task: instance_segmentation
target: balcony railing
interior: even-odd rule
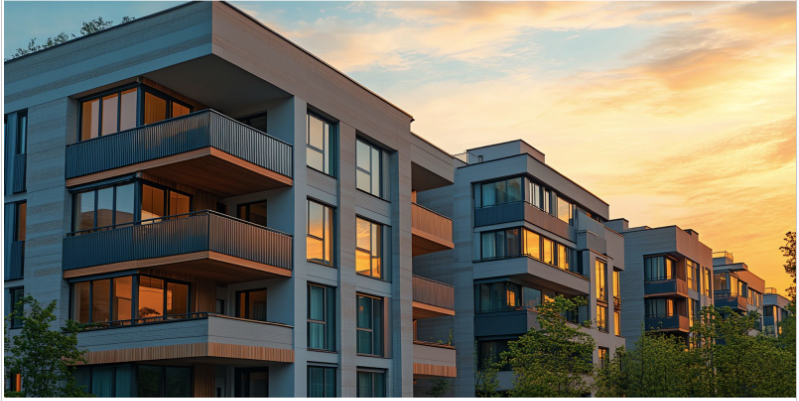
[[[81,331],[89,331],[123,327],[147,325],[191,320],[208,319],[210,316],[231,317],[223,314],[208,312],[193,312],[191,313],[170,315],[150,317],[122,320],[80,324]],[[291,327],[280,323],[252,320],[247,319],[235,318],[254,322]]]
[[[714,292],[714,304],[717,308],[721,308],[726,306],[743,311],[747,310],[747,305],[748,301],[746,297],[740,294],[736,291],[726,290],[718,290]]]
[[[71,233],[64,240],[64,271],[69,270],[100,265],[185,254],[204,251],[210,251],[276,267],[292,270],[292,236],[258,225],[209,210],[205,210],[179,215],[169,216],[116,226]]]
[[[101,137],[75,143],[68,146],[66,156],[66,175],[67,179],[114,169],[209,147],[213,147],[238,158],[288,177],[293,177],[292,145],[287,143],[211,109],[207,109],[183,116]]]
[[[24,278],[24,261],[25,241],[13,241],[11,244],[10,263],[7,274],[6,280],[15,280]]]
[[[435,306],[448,309],[454,309],[454,290],[453,286],[426,278],[414,275],[412,283],[413,285],[413,301]]]
[[[689,318],[681,314],[671,314],[673,315],[653,316],[645,316],[645,330],[671,330],[690,331],[690,325]]]
[[[452,220],[451,219],[433,211],[415,203],[412,203],[412,227],[416,229],[432,236],[446,241],[451,243],[453,238]]]
[[[575,229],[567,223],[525,201],[514,202],[481,207],[475,209],[474,220],[474,226],[479,227],[489,225],[526,221],[531,223],[563,238],[573,241],[575,240]]]
[[[776,288],[772,287],[767,287],[764,293],[767,294],[778,294]]]
[[[15,154],[13,158],[13,182],[12,193],[18,193],[26,191],[26,154]]]
[[[670,294],[676,294],[688,297],[688,290],[687,281],[676,278],[674,279],[662,280],[645,282],[644,287],[644,291],[645,295]]]

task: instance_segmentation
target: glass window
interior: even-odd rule
[[[138,318],[147,318],[162,317],[164,314],[164,280],[162,279],[146,276],[139,276],[138,303]]]
[[[169,282],[167,283],[166,302],[166,315],[184,315],[189,313],[189,288],[187,284]]]
[[[96,280],[92,282],[92,322],[103,322],[111,320],[110,314],[111,298],[111,280],[107,279],[103,280]]]
[[[9,290],[11,303],[10,307],[10,311],[15,313],[15,316],[12,320],[10,326],[12,328],[20,328],[22,325],[22,319],[19,317],[23,312],[19,303],[24,296],[24,287],[19,287],[17,288],[13,288]]]
[[[382,149],[361,140],[357,138],[356,143],[356,187],[359,189],[379,197],[383,197],[382,184],[382,179],[383,175],[382,166]]]
[[[257,115],[245,118],[240,121],[250,126],[267,134],[268,125],[267,124],[267,113],[263,113]]]
[[[148,220],[166,216],[166,191],[160,188],[158,188],[145,184],[142,185],[141,210],[141,220]]]
[[[113,283],[113,288],[112,303],[114,320],[130,320],[132,317],[132,291],[133,285],[132,276],[114,278]]]
[[[189,114],[191,113],[191,109],[188,107],[173,101],[171,105],[171,110],[172,112],[171,117],[173,118]]]
[[[190,397],[192,385],[191,378],[192,367],[137,365],[137,373],[138,397]]]
[[[381,264],[382,258],[382,225],[377,224],[360,218],[356,218],[356,272],[360,274],[378,278],[382,278],[382,268]]]
[[[267,289],[240,291],[237,297],[237,317],[253,320],[263,321],[267,321]]]
[[[540,290],[525,286],[523,289],[523,296],[524,308],[528,310],[536,310],[538,306],[542,304],[542,294]]]
[[[607,332],[607,307],[602,305],[597,305],[597,330]]]
[[[307,114],[307,135],[306,139],[307,149],[307,165],[310,167],[329,175],[334,175],[334,154],[331,150],[332,146],[333,133],[331,131],[331,124],[312,114]]]
[[[138,92],[137,87],[105,95],[99,98],[81,102],[81,127],[80,140],[86,140],[95,138],[101,135],[105,136],[136,127],[137,113],[137,102]]]
[[[74,195],[73,208],[74,208],[73,217],[73,230],[77,232],[94,228],[95,226],[95,194],[94,190],[89,192],[79,193]]]
[[[15,218],[16,228],[14,234],[14,241],[19,242],[24,242],[26,239],[26,224],[27,206],[26,202],[21,202],[16,204],[16,220]]]
[[[118,120],[119,94],[116,93],[109,95],[102,98],[102,102],[101,135],[108,135],[117,132],[118,124]]]
[[[83,102],[81,108],[81,140],[86,140],[98,137],[99,133],[100,107],[100,99],[94,99],[94,100]]]
[[[386,389],[385,372],[373,372],[357,371],[358,376],[357,397],[376,398],[381,398],[386,397]]]
[[[500,361],[501,354],[509,349],[508,344],[508,339],[500,340],[478,341],[478,369],[484,369],[489,367]],[[502,371],[510,370],[510,367],[506,364],[504,364],[498,368]]]
[[[620,271],[618,270],[614,270],[613,273],[613,297],[617,299],[620,303]]]
[[[621,336],[620,328],[621,320],[621,311],[619,310],[615,310],[614,313],[614,335],[619,336]]]
[[[644,266],[645,272],[645,281],[647,282],[669,280],[673,279],[676,273],[675,268],[675,261],[669,257],[663,256],[656,256],[654,257],[645,257]]]
[[[357,298],[357,353],[360,354],[382,356],[383,352],[382,342],[383,316],[383,303],[382,299],[364,295],[358,293]]]
[[[169,215],[172,216],[185,214],[190,212],[190,196],[179,193],[175,191],[169,190]]]
[[[570,202],[565,199],[558,196],[557,199],[557,217],[561,220],[570,224],[573,224],[573,206]]]
[[[602,301],[606,301],[606,280],[607,266],[606,262],[598,259],[595,259],[595,272],[596,294],[597,299]]]
[[[530,257],[540,260],[541,256],[540,236],[537,234],[529,230],[524,230],[524,255]]]
[[[267,226],[267,208],[266,201],[261,202],[239,205],[238,210],[239,218],[262,226]]]
[[[570,264],[571,254],[570,249],[563,245],[557,243],[558,253],[558,257],[557,264],[558,262],[558,267],[564,270],[570,270]]]
[[[674,302],[672,299],[662,298],[650,298],[645,300],[645,316],[650,318],[665,317],[669,317],[674,315]]]
[[[135,199],[134,188],[134,184],[121,185],[116,187],[115,205],[114,212],[114,224],[119,225],[133,222],[135,211],[134,205]]]
[[[27,135],[28,117],[26,113],[18,113],[18,122],[16,144],[16,154],[26,154],[27,150]]]
[[[308,199],[308,217],[307,240],[307,259],[311,261],[333,266],[333,252],[334,246],[333,237],[333,209]]]
[[[137,89],[133,88],[122,92],[120,95],[119,130],[120,131],[131,129],[136,127],[137,111]]]
[[[524,181],[522,177],[515,177],[513,178],[481,184],[482,206],[490,206],[494,205],[515,202],[523,201],[522,189]]]
[[[554,259],[554,242],[546,238],[542,238],[543,245],[542,262],[549,264],[554,265],[555,260]]]
[[[604,347],[598,347],[598,357],[601,369],[602,367],[603,369],[608,361],[609,363],[609,349]]]
[[[72,319],[80,323],[90,323],[90,288],[91,282],[81,282],[73,284],[72,304],[73,310],[73,314]]]
[[[329,367],[308,366],[308,392],[307,396],[310,398],[325,397],[336,398],[336,368]]]
[[[144,98],[144,113],[143,120],[145,125],[159,122],[167,119],[167,115],[168,111],[167,106],[168,100],[146,90]]]
[[[321,349],[335,351],[336,347],[335,338],[335,288],[313,284],[308,284],[308,348]]]
[[[114,209],[114,186],[97,190],[97,207],[96,209],[97,227],[108,227],[113,225]]]

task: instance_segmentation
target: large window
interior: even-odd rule
[[[191,209],[191,196],[179,192],[168,188],[160,187],[148,184],[142,184],[141,209],[141,220],[153,219],[166,216],[174,216],[189,213]]]
[[[478,369],[485,369],[491,367],[495,364],[500,361],[501,354],[509,349],[508,344],[509,339],[504,339],[500,340],[478,340],[478,359],[477,363]],[[504,371],[510,370],[510,366],[507,364],[502,364],[499,368],[499,370]]]
[[[565,222],[573,225],[574,210],[574,206],[571,202],[559,196],[557,198],[557,217],[561,220]]]
[[[325,397],[333,398],[337,396],[336,385],[336,368],[332,367],[308,366],[308,377],[307,381],[308,387],[308,392],[307,396],[310,398]]]
[[[383,152],[380,148],[357,138],[356,143],[356,187],[361,190],[379,197],[384,197],[383,190],[383,173],[382,162]]]
[[[308,284],[308,347],[312,349],[316,349],[336,351],[335,330],[335,312],[336,308],[335,289],[331,287],[314,284]]]
[[[710,269],[704,269],[703,286],[703,293],[704,295],[709,297],[711,292],[711,274]]]
[[[22,324],[21,314],[24,313],[19,303],[24,296],[24,287],[17,287],[15,288],[10,288],[9,291],[10,304],[8,310],[8,314],[15,313],[15,317],[11,320],[10,324],[10,328],[20,328]]]
[[[687,282],[688,288],[693,290],[698,291],[699,273],[699,265],[691,260],[686,259],[686,264]]]
[[[668,317],[674,316],[677,312],[675,308],[675,304],[674,300],[666,298],[651,298],[649,299],[645,299],[645,316],[649,318]]]
[[[607,263],[604,261],[596,258],[595,263],[595,274],[596,296],[598,301],[607,302],[606,280],[607,274]]]
[[[386,373],[383,371],[361,371],[360,369],[357,373],[358,384],[357,382],[357,397],[376,398],[386,397]]]
[[[182,283],[149,276],[140,275],[138,276],[126,276],[75,283],[72,286],[72,319],[82,323],[115,322],[115,325],[129,325],[135,319],[140,323],[172,317],[181,317],[189,312],[189,284]],[[132,296],[136,293],[136,299]]]
[[[485,207],[500,204],[522,201],[522,185],[523,181],[522,177],[516,177],[493,182],[480,184],[481,205]]]
[[[333,225],[333,209],[329,207],[308,199],[308,216],[307,239],[307,260],[324,264],[329,266],[333,266],[333,248],[334,244]]]
[[[357,354],[383,356],[383,299],[359,294],[357,294]]]
[[[81,366],[76,369],[74,376],[78,386],[82,386],[90,393],[98,397],[123,397],[125,398],[134,397],[135,377],[133,373],[134,366],[129,364],[124,365],[106,366]]]
[[[335,161],[335,152],[333,152],[334,134],[332,127],[330,123],[315,115],[309,113],[307,116],[307,135],[306,139],[307,149],[307,165],[312,168],[329,175],[335,175],[334,165]]]
[[[18,113],[18,120],[16,141],[15,154],[27,154],[27,138],[28,118],[27,113]]]
[[[361,218],[356,218],[356,273],[377,278],[382,278],[382,232],[383,226]]]
[[[480,247],[481,252],[480,260],[493,260],[526,256],[565,270],[581,274],[578,263],[574,263],[574,250],[564,245],[560,244],[524,228],[510,228],[502,230],[483,232],[480,235],[481,242]]]
[[[267,321],[267,289],[258,289],[256,290],[251,290],[241,291],[237,293],[236,302],[236,317],[260,321]]]
[[[614,335],[617,336],[621,336],[621,311],[617,309],[614,312]]]
[[[600,368],[604,368],[609,361],[609,349],[605,347],[598,347],[598,357],[600,365]]]
[[[607,322],[608,314],[608,310],[607,306],[597,304],[597,328],[599,331],[608,332]]]
[[[191,397],[192,393],[192,367],[186,367],[160,366],[150,365],[137,365],[137,397]]]
[[[267,209],[266,201],[258,202],[238,205],[238,218],[263,226],[267,226]]]
[[[475,284],[475,292],[476,312],[483,313],[524,309],[534,311],[542,302],[542,294],[540,290],[533,288],[506,281],[502,282]]]
[[[26,241],[27,202],[23,201],[15,204],[15,218],[14,222],[15,226],[15,229],[13,233],[13,242],[22,242]]]
[[[166,95],[145,87],[143,100],[144,102],[143,121],[145,125],[159,122],[165,119],[179,117],[191,113],[192,107]]]
[[[614,303],[617,309],[621,306],[620,289],[620,271],[613,269],[613,291]]]
[[[267,113],[263,112],[255,115],[250,116],[240,119],[241,122],[250,126],[267,134],[268,127],[267,122]]]
[[[644,264],[645,282],[650,282],[668,280],[674,279],[676,276],[676,262],[672,259],[666,256],[656,256],[654,257],[645,257]]]

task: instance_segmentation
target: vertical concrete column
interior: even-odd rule
[[[339,381],[340,380],[341,397],[356,397],[357,391],[356,326],[357,313],[356,308],[356,274],[355,270],[356,222],[355,199],[356,190],[355,165],[356,157],[355,153],[356,133],[354,128],[343,123],[339,124],[338,165],[339,204],[336,222],[337,236],[339,285],[337,296],[339,300],[338,322],[340,367]]]
[[[411,150],[409,141],[398,141],[398,148],[391,158],[390,169],[392,220],[392,252],[391,277],[392,283],[391,316],[391,335],[393,366],[390,395],[396,397],[413,397],[413,360],[412,269],[411,185],[412,181],[411,166]]]
[[[58,302],[57,319],[53,324],[58,328],[64,324],[69,315],[69,295],[68,286],[62,278],[62,269],[63,239],[71,224],[71,197],[66,190],[64,169],[66,155],[64,150],[69,133],[74,135],[77,125],[77,106],[71,99],[63,98],[31,108],[28,112],[27,176],[28,180],[27,193],[23,194],[27,201],[27,235],[25,255],[25,274],[24,285],[25,293],[31,295],[44,305],[54,300]]]

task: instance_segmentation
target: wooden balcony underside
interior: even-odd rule
[[[413,301],[413,320],[420,319],[431,318],[445,316],[454,316],[456,312],[452,309],[445,308],[415,301]]]
[[[65,182],[67,187],[74,187],[115,177],[140,172],[145,172],[171,181],[177,182],[225,197],[246,193],[268,190],[283,187],[289,187],[293,185],[293,179],[268,169],[259,166],[212,147],[204,148],[114,169],[69,179]]]
[[[210,279],[224,283],[231,283],[282,277],[291,277],[292,271],[290,270],[210,251],[203,251],[179,255],[114,263],[64,271],[63,275],[65,279],[132,270],[136,270],[142,273],[146,273],[148,268],[156,268],[182,274]]]
[[[135,348],[130,348],[114,350],[87,352],[85,356],[88,365],[131,362],[196,358],[214,358],[241,359],[258,361],[292,363],[294,362],[294,351],[290,349],[285,349],[217,343],[207,343],[181,344]]]

